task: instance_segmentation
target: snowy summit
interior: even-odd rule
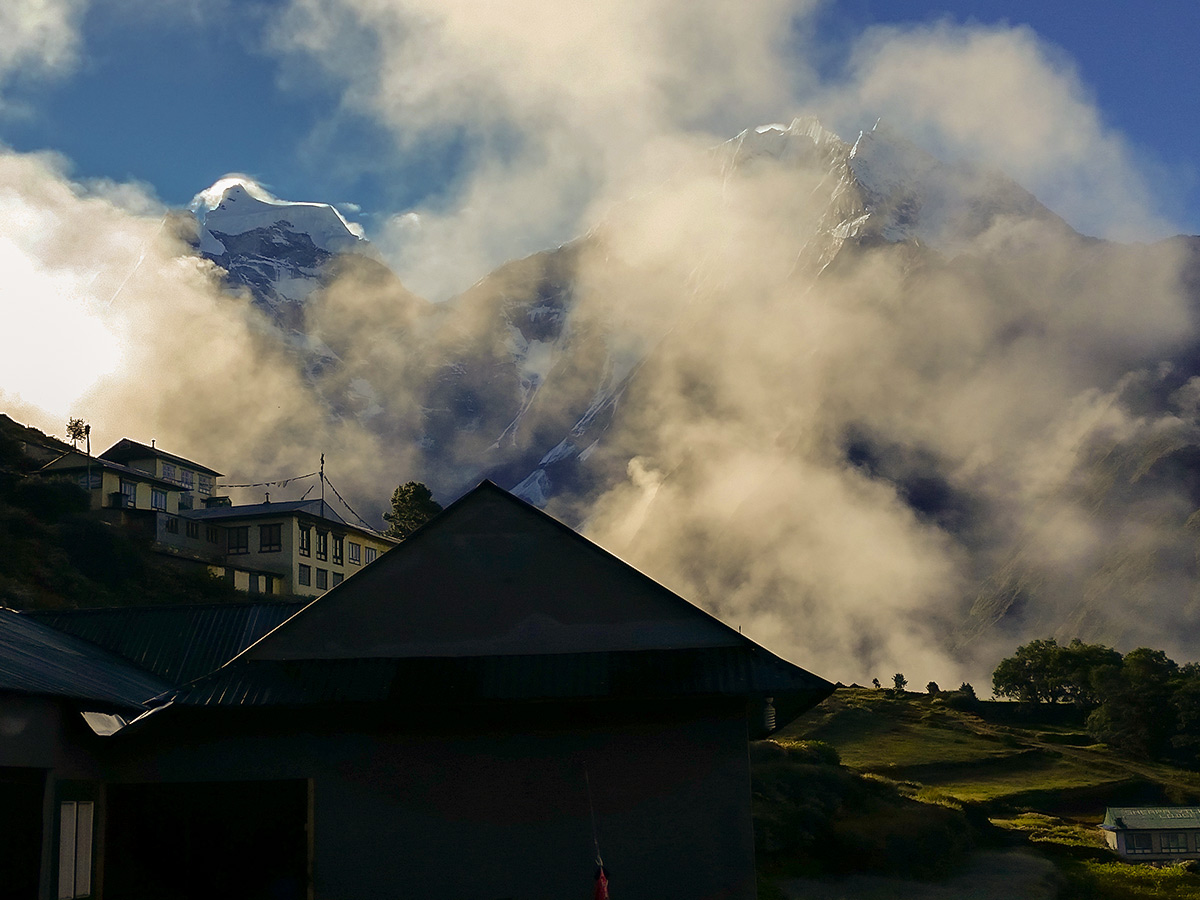
[[[332,206],[324,203],[290,202],[277,199],[252,180],[229,175],[195,196],[190,206],[199,223],[199,252],[225,270],[229,286],[248,288],[257,304],[279,324],[291,330],[299,323],[298,307],[325,281],[327,264],[346,253],[372,254],[360,227],[350,223]]]
[[[195,196],[190,207],[201,224],[201,250],[206,254],[217,256],[231,250],[219,235],[237,235],[281,225],[297,233],[308,234],[315,246],[331,253],[353,252],[364,240],[361,228],[348,222],[333,206],[321,203],[283,201],[274,197],[252,180],[228,175]]]

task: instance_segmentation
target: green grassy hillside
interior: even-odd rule
[[[944,697],[844,687],[817,708],[760,746],[755,755],[756,810],[764,897],[842,897],[846,900],[903,895],[908,900],[1008,897],[1114,898],[1200,898],[1200,875],[1193,864],[1164,868],[1122,862],[1106,849],[1098,826],[1108,805],[1200,804],[1200,774],[1163,765],[1126,759],[1091,741],[1069,709],[1030,710],[1008,703],[949,704]]]

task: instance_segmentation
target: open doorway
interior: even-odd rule
[[[309,895],[310,863],[308,834],[309,784],[302,780],[161,784],[110,784],[105,832],[104,894],[107,900],[158,900],[169,896],[181,900],[241,900],[303,900]]]
[[[45,770],[32,768],[0,767],[0,900],[24,900],[38,896],[43,826],[43,805],[45,786]]]

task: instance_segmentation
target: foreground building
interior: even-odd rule
[[[1200,859],[1200,807],[1113,807],[1107,809],[1102,828],[1109,847],[1128,860],[1145,862],[1176,861],[1187,859]]]
[[[588,896],[597,845],[621,898],[752,898],[756,896],[747,740],[763,737],[829,695],[831,684],[779,658],[525,503],[485,482],[358,576],[296,611],[251,603],[228,615],[192,610],[137,633],[137,618],[118,623],[82,610],[72,622],[6,613],[13,631],[71,643],[75,653],[43,654],[67,672],[46,680],[35,652],[0,661],[0,714],[41,704],[43,737],[20,748],[0,742],[0,768],[24,788],[21,816],[0,811],[4,833],[39,834],[39,897],[103,897],[534,898]],[[218,641],[233,658],[222,666],[192,652]]]

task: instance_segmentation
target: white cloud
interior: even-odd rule
[[[1106,125],[1094,99],[1068,58],[1027,28],[941,25],[871,29],[855,44],[845,81],[830,85],[820,103],[835,120],[869,122],[880,116],[911,138],[948,160],[962,159],[1004,171],[1084,233],[1126,240],[1164,236],[1171,229],[1157,217],[1147,180],[1126,138]]]
[[[79,49],[79,27],[89,0],[6,0],[0,6],[0,86],[17,73],[59,73],[70,69],[76,63]]]
[[[305,57],[342,87],[345,105],[373,116],[394,132],[399,153],[421,153],[426,143],[462,134],[469,144],[462,178],[416,210],[425,226],[417,232],[396,222],[380,240],[408,285],[420,293],[440,297],[461,289],[504,260],[561,242],[592,224],[586,213],[595,198],[611,193],[632,172],[643,171],[683,137],[710,144],[745,121],[772,117],[791,105],[791,89],[805,69],[792,52],[793,23],[809,14],[815,0],[759,0],[731,5],[721,0],[619,0],[581,5],[542,0],[479,4],[469,0],[292,0],[274,31],[274,47],[288,58]]]

